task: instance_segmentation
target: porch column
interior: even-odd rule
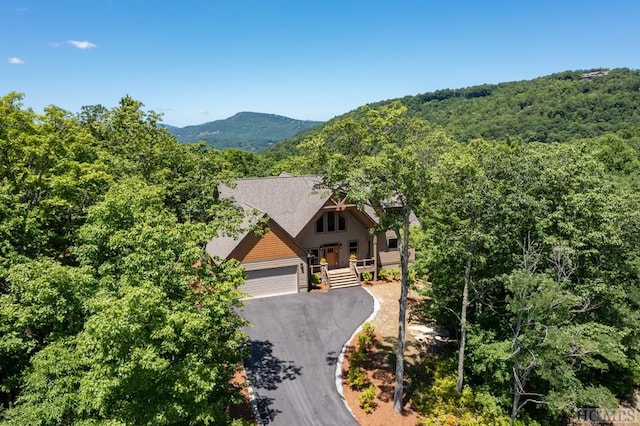
[[[377,256],[378,258],[378,251],[377,242],[378,238],[377,233],[373,233],[373,248],[374,268],[374,272],[373,277],[374,281],[377,281],[377,273],[378,269],[377,265],[378,261]]]

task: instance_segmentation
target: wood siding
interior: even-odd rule
[[[398,247],[394,248],[388,248],[388,242],[390,238],[396,238],[395,232],[392,231],[378,232],[378,267],[387,269],[396,268],[400,268],[401,261],[400,256],[400,250]],[[415,259],[415,250],[410,248],[409,262],[413,262]]]
[[[269,229],[261,238],[252,233],[248,234],[245,238],[233,251],[230,256],[242,262],[252,262],[273,259],[297,257],[306,255],[305,251],[299,246],[282,230],[272,221],[269,221]]]
[[[322,246],[342,246],[339,250],[339,263],[338,267],[347,267],[349,258],[348,245],[349,241],[357,241],[358,245],[358,250],[357,257],[361,259],[372,255],[369,251],[370,241],[373,237],[369,234],[368,230],[356,216],[358,212],[351,209],[339,212],[346,218],[346,230],[342,231],[318,233],[315,232],[315,222],[326,210],[319,211],[310,221],[297,238],[299,244],[307,249],[318,248]],[[325,257],[325,253],[320,252],[320,257]]]

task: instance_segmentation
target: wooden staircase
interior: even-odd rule
[[[359,281],[355,274],[348,268],[338,269],[328,270],[328,274],[330,283],[330,289],[348,287],[361,285]]]

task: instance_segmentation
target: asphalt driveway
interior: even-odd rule
[[[360,286],[312,294],[304,293],[249,300],[245,306],[243,316],[254,325],[247,330],[251,345],[251,356],[244,364],[255,394],[262,424],[277,425],[358,425],[356,421],[345,407],[336,389],[335,375],[337,359],[344,344],[358,327],[373,313],[373,298]]]

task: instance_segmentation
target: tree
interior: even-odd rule
[[[436,163],[441,146],[449,140],[440,129],[430,127],[426,122],[408,116],[406,108],[396,103],[379,109],[364,108],[358,111],[357,118],[352,116],[330,123],[321,132],[302,144],[299,150],[308,152],[310,162],[323,177],[322,186],[345,196],[361,208],[365,205],[371,205],[379,216],[381,228],[393,230],[399,241],[402,275],[396,358],[396,373],[394,399],[394,411],[399,414],[402,410],[404,367],[404,349],[407,295],[410,282],[408,266],[409,256],[409,239],[411,216],[418,205],[420,195],[428,185],[428,170]]]
[[[469,295],[472,278],[472,267],[477,245],[482,244],[482,237],[479,233],[482,226],[481,214],[486,213],[487,204],[486,199],[489,186],[482,169],[476,160],[465,147],[457,145],[447,152],[448,155],[441,159],[435,171],[432,187],[437,188],[434,192],[433,197],[427,197],[423,206],[433,200],[437,200],[451,209],[448,213],[449,217],[447,221],[451,226],[458,227],[465,256],[460,314],[460,327],[456,390],[460,394],[463,390],[464,374],[464,368],[467,328],[467,313],[470,302]],[[435,194],[441,195],[439,199]],[[446,201],[441,198],[446,197]]]
[[[437,319],[442,324],[458,330],[457,392],[461,393],[463,389],[467,338],[468,330],[475,316],[474,310],[469,307],[482,299],[487,287],[477,284],[482,281],[485,270],[494,260],[489,260],[486,253],[500,243],[495,231],[497,218],[500,193],[494,176],[499,170],[487,160],[489,156],[494,159],[504,155],[509,156],[510,148],[503,151],[484,141],[475,141],[469,144],[450,143],[447,150],[442,154],[438,163],[430,172],[430,186],[423,191],[421,204],[418,210],[421,220],[422,229],[417,239],[421,255],[416,261],[416,271],[424,276],[428,276],[433,285],[428,290],[429,296],[422,305],[423,314]]]
[[[209,263],[200,243],[212,230],[201,223],[180,223],[163,205],[162,188],[148,186],[144,181],[134,179],[113,185],[101,201],[89,208],[87,221],[80,230],[75,251],[82,268],[71,268],[73,281],[62,276],[58,281],[86,295],[76,300],[59,292],[54,295],[44,287],[28,287],[44,300],[41,309],[30,308],[31,301],[19,295],[17,284],[26,271],[19,269],[9,276],[17,301],[10,312],[32,312],[52,323],[39,326],[45,330],[67,330],[68,334],[56,335],[31,355],[31,367],[23,372],[20,393],[15,400],[15,406],[6,412],[11,424],[57,424],[96,420],[141,424],[187,424],[222,423],[226,421],[226,407],[237,392],[229,383],[238,363],[242,361],[245,338],[240,329],[245,323],[238,314],[240,292],[236,289],[243,281],[243,272],[238,262]],[[48,314],[53,301],[69,300],[70,308]],[[96,284],[81,286],[81,273],[88,274],[84,281]],[[21,331],[24,325],[14,327]]]
[[[93,138],[78,122],[65,111],[53,106],[47,107],[43,116],[21,108],[21,95],[13,93],[0,99],[0,193],[0,234],[4,243],[4,256],[22,255],[33,258],[44,254],[64,258],[71,243],[69,238],[81,224],[87,207],[107,188],[111,178],[100,158]]]
[[[464,154],[445,155],[434,170],[443,182],[433,178],[432,186],[449,190],[434,190],[421,214],[423,226],[417,270],[429,276],[433,300],[425,311],[429,318],[453,328],[460,327],[460,317],[454,314],[462,304],[463,270],[468,258],[468,236],[475,235],[471,288],[467,314],[466,383],[488,389],[500,400],[512,402],[505,409],[517,416],[543,413],[556,421],[578,404],[603,404],[628,394],[637,382],[637,334],[632,324],[638,324],[638,316],[631,313],[637,305],[637,239],[638,197],[623,175],[613,178],[584,144],[504,144],[475,142],[468,145],[480,179],[461,179],[467,163]],[[522,266],[522,239],[536,240],[540,255],[534,270]],[[468,231],[470,205],[475,207],[475,233]],[[538,401],[536,412],[527,409],[532,401]],[[475,189],[472,182],[485,182]],[[633,158],[627,149],[624,157]],[[612,377],[629,377],[613,381]],[[611,374],[599,374],[607,369]]]
[[[579,370],[585,366],[596,367],[603,371],[608,370],[610,364],[627,363],[620,337],[615,328],[596,322],[581,323],[579,316],[595,308],[589,298],[569,291],[570,277],[579,268],[572,262],[570,249],[563,247],[554,248],[549,259],[553,266],[549,273],[541,273],[538,268],[542,253],[533,241],[526,239],[523,245],[523,257],[521,267],[505,277],[505,285],[510,294],[507,298],[507,309],[512,315],[513,338],[512,343],[513,400],[511,412],[512,425],[516,420],[519,412],[527,403],[550,404],[552,409],[561,412],[580,406],[591,406],[613,408],[617,406],[617,400],[611,391],[605,387],[582,383],[577,376]],[[541,388],[540,381],[545,382],[550,391],[529,390],[529,381],[538,380],[537,386]]]
[[[249,177],[266,176],[271,161],[264,155],[236,148],[227,148],[219,152],[221,156],[229,163],[229,171],[234,174],[234,177],[241,178]]]
[[[80,115],[81,122],[86,129],[97,138],[98,146],[110,154],[108,161],[116,174],[123,176],[140,175],[147,183],[161,183],[167,168],[180,148],[176,140],[167,129],[159,126],[161,115],[152,111],[143,110],[144,104],[128,96],[121,99],[118,107],[105,111],[102,106],[85,107]]]
[[[240,328],[245,324],[238,314],[242,269],[236,261],[213,263],[206,256],[203,243],[219,233],[233,234],[241,220],[238,207],[217,197],[217,183],[228,182],[226,163],[215,153],[180,145],[157,125],[157,114],[142,111],[140,103],[126,97],[117,109],[85,108],[79,119],[52,105],[41,116],[21,107],[21,96],[13,93],[0,99],[0,316],[0,411],[3,424],[19,425],[90,424],[227,424],[226,407],[236,398],[237,390],[229,382],[243,356],[245,337]]]
[[[87,314],[86,299],[96,291],[96,281],[88,268],[80,268],[65,266],[54,260],[44,258],[37,260],[26,260],[10,267],[6,278],[11,291],[0,295],[0,371],[2,371],[2,391],[10,401],[20,392],[21,378],[28,366],[31,357],[53,342],[74,335],[81,330]]]

